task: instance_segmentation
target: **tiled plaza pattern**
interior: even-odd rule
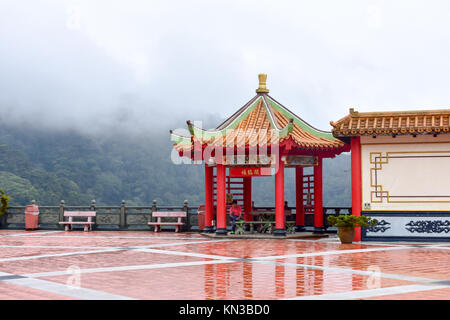
[[[258,299],[450,299],[450,243],[357,243],[343,245],[334,237],[317,240],[251,240],[211,239],[198,234],[135,232],[22,231],[0,230],[0,299]]]

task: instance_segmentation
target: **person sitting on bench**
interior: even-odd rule
[[[241,214],[242,210],[240,206],[237,204],[237,200],[233,200],[232,205],[230,208],[230,216],[232,220],[232,230],[231,234],[234,234],[236,229],[236,221],[241,219]]]

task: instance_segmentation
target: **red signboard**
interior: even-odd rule
[[[230,168],[229,171],[229,176],[232,177],[242,177],[261,176],[271,176],[272,174],[272,168],[270,167],[245,167],[243,168]]]

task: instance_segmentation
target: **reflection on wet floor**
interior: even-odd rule
[[[351,299],[368,298],[377,299],[384,296],[388,299],[431,296],[435,299],[450,299],[450,273],[448,266],[450,259],[450,246],[446,244],[414,243],[367,243],[341,244],[334,239],[292,241],[288,240],[216,240],[193,234],[97,231],[87,233],[81,232],[31,232],[0,230],[2,241],[0,253],[0,299],[52,299],[56,297],[82,299],[86,297],[85,293],[68,292],[64,287],[70,276],[66,269],[75,266],[79,269],[82,289],[90,290],[89,295],[101,297],[111,295],[117,298],[152,299],[249,299],[254,300],[330,296],[344,294]],[[410,285],[429,284],[426,296]],[[52,282],[56,288],[49,290],[48,282]],[[34,281],[19,281],[25,277]]]

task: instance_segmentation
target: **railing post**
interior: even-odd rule
[[[92,199],[90,207],[90,211],[96,211],[95,206],[96,206],[96,202],[97,201],[93,200]],[[95,230],[97,226],[96,221],[96,217],[93,218],[95,219],[93,219],[95,223],[95,224],[92,225],[92,230]]]
[[[126,220],[125,209],[126,211],[125,204],[126,204],[125,200],[122,200],[120,210],[120,216],[119,220],[120,226],[119,224],[120,229],[125,229],[126,225]]]
[[[64,209],[65,201],[63,200],[61,200],[58,211],[59,216],[59,220],[60,222],[64,221]],[[59,228],[62,229],[64,228],[64,225],[60,224],[62,225],[59,225]],[[32,202],[33,203],[34,199]]]
[[[91,201],[90,209],[91,211],[95,211],[95,209],[96,201],[94,200]]]
[[[155,200],[157,199],[153,200],[151,210],[151,214],[148,221],[151,222],[153,219],[153,212],[156,212],[157,210],[157,200]],[[153,228],[156,228],[154,225]]]
[[[188,205],[188,200],[186,200],[184,201],[184,205],[183,209],[186,213],[186,226],[187,232],[190,232],[191,225],[190,222],[190,211]]]
[[[157,211],[157,200],[153,200],[152,207],[152,213]],[[150,222],[153,217],[153,215],[152,215],[150,220]]]

